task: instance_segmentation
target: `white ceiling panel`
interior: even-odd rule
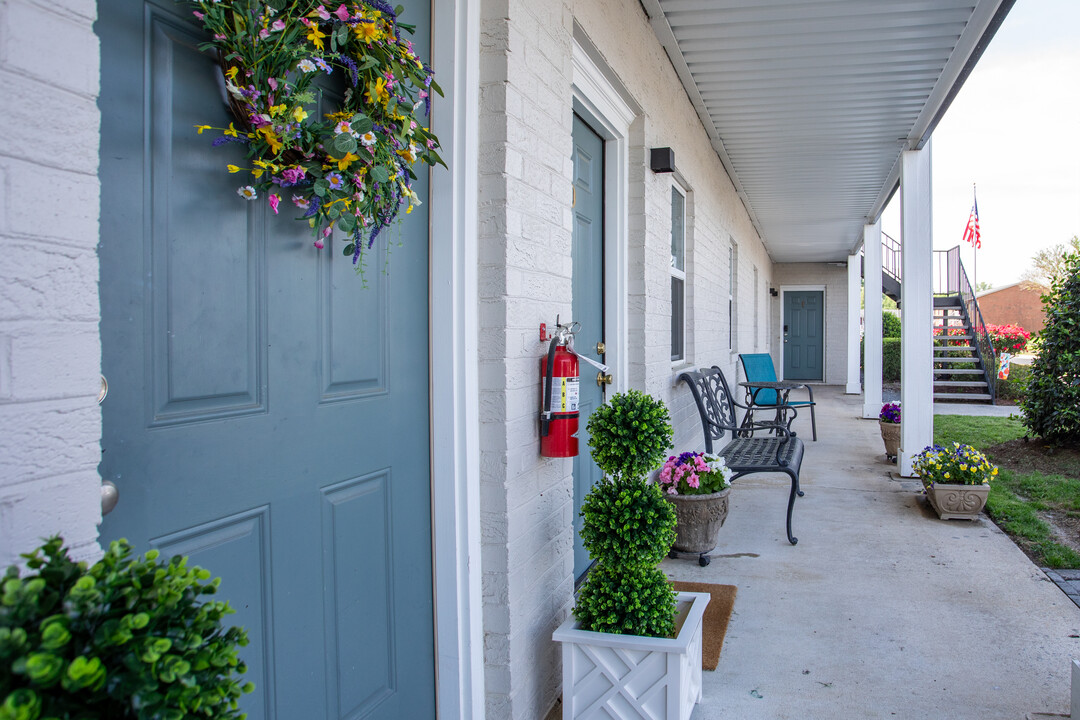
[[[1015,0],[641,0],[724,164],[728,170],[772,258],[777,262],[842,261],[859,244],[863,225],[877,217],[897,184],[900,153],[922,146]]]

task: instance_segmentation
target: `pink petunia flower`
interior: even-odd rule
[[[275,215],[279,213],[278,207],[281,199],[279,195],[273,194],[268,195],[268,201]]]
[[[346,21],[350,18],[350,14],[345,4],[341,4],[337,10],[334,13],[342,22]]]

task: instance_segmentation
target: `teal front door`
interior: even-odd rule
[[[783,343],[783,357],[784,380],[795,380],[823,381],[823,291],[785,291],[784,296]]]
[[[604,227],[603,220],[604,198],[604,144],[602,138],[579,117],[574,115],[573,130],[574,215],[572,247],[572,299],[573,319],[581,324],[575,339],[575,348],[580,353],[598,360],[597,344],[604,341]],[[589,415],[604,402],[604,388],[597,380],[597,369],[583,361],[580,365],[579,432],[579,454],[574,460],[574,576],[579,579],[592,563],[581,541],[582,519],[579,514],[585,495],[603,476],[589,452],[586,426]]]
[[[223,578],[220,594],[238,611],[231,621],[247,628],[252,643],[242,652],[257,690],[243,702],[251,720],[311,718],[431,718],[435,717],[428,388],[428,202],[406,217],[400,230],[383,234],[395,243],[387,274],[377,260],[368,265],[366,290],[337,244],[317,251],[305,224],[237,196],[238,177],[225,172],[226,163],[247,166],[238,145],[213,148],[211,134],[196,135],[193,125],[229,125],[217,58],[197,50],[202,38],[187,6],[167,0],[102,0],[98,5],[102,87],[100,276],[102,363],[110,391],[103,405],[102,476],[119,486],[120,502],[102,524],[102,540],[126,537],[141,551],[157,546],[165,555],[182,554]],[[421,25],[414,39],[423,57],[429,44],[427,2],[407,0],[406,18]],[[416,191],[427,194],[426,173]]]

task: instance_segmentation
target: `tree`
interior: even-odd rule
[[[1032,267],[1025,271],[1022,280],[1048,287],[1053,284],[1053,281],[1062,275],[1065,269],[1065,258],[1068,253],[1080,253],[1080,236],[1074,235],[1067,244],[1058,244],[1046,249],[1039,250],[1032,258]]]
[[[1061,273],[1055,278],[1048,294],[1044,295],[1045,325],[1041,333],[1042,349],[1032,365],[1026,393],[1021,402],[1024,413],[1024,422],[1031,433],[1049,443],[1063,445],[1080,444],[1080,252],[1073,252],[1063,256]]]
[[[976,292],[979,293],[984,292],[993,289],[993,284],[985,281],[980,281],[977,283]]]

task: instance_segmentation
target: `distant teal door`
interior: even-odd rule
[[[574,213],[572,248],[572,298],[573,319],[582,325],[575,338],[575,346],[578,352],[597,360],[597,343],[604,342],[604,285],[603,281],[604,237],[603,213],[604,201],[604,146],[602,138],[579,117],[574,115],[573,130]],[[596,381],[597,370],[583,361],[580,365],[579,434],[580,455],[574,459],[574,574],[577,579],[588,569],[591,561],[581,541],[582,520],[579,514],[584,498],[594,484],[602,478],[602,473],[590,456],[586,426],[589,415],[604,402],[604,388]]]
[[[110,391],[103,408],[102,476],[119,486],[121,501],[101,526],[104,541],[126,536],[141,550],[158,546],[166,555],[184,554],[223,578],[221,593],[238,610],[232,621],[247,627],[252,644],[243,651],[256,692],[244,700],[251,720],[314,718],[435,718],[428,392],[428,202],[407,217],[395,242],[388,274],[373,260],[366,291],[338,245],[317,252],[308,231],[287,209],[275,217],[262,200],[246,204],[235,193],[238,177],[225,173],[226,163],[246,165],[239,147],[212,148],[210,135],[194,133],[194,124],[229,125],[217,60],[197,50],[202,37],[187,6],[167,0],[102,0],[98,6],[102,58],[101,211],[100,277],[102,360]],[[427,56],[429,5],[422,0],[408,0],[407,19],[420,25],[413,42]],[[426,172],[416,190],[427,195]]]
[[[796,380],[823,381],[823,291],[786,291],[784,295],[784,380]]]

